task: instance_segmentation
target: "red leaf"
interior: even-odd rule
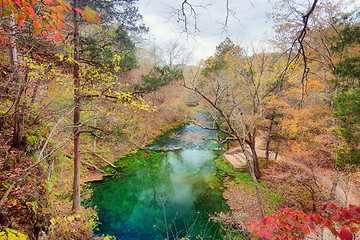
[[[360,213],[360,206],[358,206],[354,209],[359,213]]]
[[[44,30],[43,34],[45,39],[49,38],[48,37],[46,32]]]
[[[19,27],[23,24],[26,18],[26,16],[21,13],[19,15],[18,14],[16,18],[16,15],[14,15],[15,19],[18,24]]]
[[[302,224],[301,227],[302,234],[303,233],[306,235],[310,234],[310,230],[308,226],[304,224]]]
[[[35,16],[35,12],[31,5],[30,4],[27,8],[27,10],[31,15],[33,18]]]
[[[263,228],[263,229],[260,230],[260,238],[265,238],[269,240],[271,239],[271,235],[267,230]]]
[[[342,228],[339,234],[340,239],[343,240],[353,240],[353,234],[346,228]]]
[[[340,213],[336,212],[334,213],[330,216],[330,219],[332,219],[336,221],[338,221],[340,218],[341,217]]]
[[[21,2],[18,0],[16,0],[15,2],[21,9],[22,7]]]
[[[347,219],[352,217],[352,215],[351,211],[347,210],[348,209],[343,209],[342,211],[342,215]]]
[[[81,9],[77,8],[74,9],[81,14],[83,14],[83,11]]]
[[[61,39],[63,39],[61,34],[57,31],[55,31],[55,39],[59,41]]]

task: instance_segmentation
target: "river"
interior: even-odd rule
[[[216,212],[228,211],[228,207],[222,196],[221,182],[222,174],[216,167],[214,160],[217,156],[216,145],[214,141],[208,139],[216,137],[216,132],[204,129],[194,124],[188,124],[158,140],[145,150],[141,150],[119,159],[117,164],[123,168],[115,176],[107,177],[100,181],[90,183],[90,187],[93,191],[90,200],[90,206],[95,207],[99,217],[100,224],[95,234],[99,236],[104,235],[110,235],[122,240],[179,239],[186,236],[192,239],[220,239],[219,226],[208,218]],[[204,125],[208,124],[204,115],[199,113],[196,120]]]

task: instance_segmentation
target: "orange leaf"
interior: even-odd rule
[[[69,12],[69,10],[70,12],[72,8],[70,4],[63,0],[58,0],[58,1],[65,11]]]
[[[15,2],[21,9],[22,7],[21,2],[18,0],[16,0]]]
[[[64,22],[65,20],[65,16],[62,14],[58,14],[58,17],[61,22]]]
[[[52,29],[56,29],[56,28],[52,21],[49,21],[50,26]],[[51,32],[50,30],[49,32]]]
[[[14,16],[15,20],[18,24],[19,27],[23,24],[26,18],[26,17],[23,13],[17,14],[15,12]]]
[[[44,0],[45,4],[48,5],[55,5],[53,1],[51,0]]]
[[[42,31],[42,29],[39,29],[34,31],[34,35],[39,35]]]
[[[7,6],[8,4],[8,0],[0,0],[0,7],[3,8]]]
[[[45,25],[46,30],[51,33],[52,32],[52,28],[48,25]]]
[[[100,18],[97,12],[93,10],[89,9],[91,8],[86,7],[84,10],[83,14],[82,14],[85,19],[90,23],[91,21],[96,22],[97,22],[101,19]]]
[[[58,30],[61,30],[64,26],[64,25],[61,21],[57,21],[55,20],[54,22],[56,27],[57,27]]]
[[[34,19],[33,22],[34,27],[35,31],[40,30],[42,29],[42,25],[39,21],[38,19]]]
[[[77,8],[75,10],[81,14],[83,14],[83,11],[81,9]]]
[[[43,35],[46,40],[48,37],[46,32],[44,30]]]
[[[56,6],[56,10],[57,14],[61,13],[62,14],[64,9],[61,5],[57,5],[59,6]]]
[[[27,10],[31,15],[32,16],[34,17],[35,16],[35,12],[31,5],[30,5],[26,8]]]

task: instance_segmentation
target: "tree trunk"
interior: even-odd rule
[[[14,129],[12,146],[16,148],[20,146],[22,141],[24,126],[24,115],[21,107],[19,103],[15,106]],[[19,98],[21,97],[20,95]]]
[[[253,134],[248,133],[249,138],[249,142],[250,142],[249,146],[252,154],[252,161],[253,165],[254,173],[257,179],[260,179],[261,177],[260,169],[259,164],[259,163],[256,151],[256,142],[255,138],[256,134],[256,128],[254,128],[253,133]]]
[[[261,217],[262,219],[265,215],[264,210],[261,198],[259,185],[257,180],[258,178],[256,175],[254,168],[254,162],[255,164],[254,158],[257,158],[256,154],[254,157],[253,152],[253,150],[251,150],[252,152],[251,151],[252,159],[248,150],[246,150],[245,146],[240,137],[237,133],[235,133],[236,137],[237,140],[240,145],[241,149],[245,155],[247,167],[249,171],[253,183],[255,187],[255,191],[257,199],[257,203]]]
[[[247,151],[245,150],[244,152],[246,159],[248,169],[252,179],[253,183],[255,187],[255,189],[257,200],[259,211],[261,215],[261,217],[262,219],[265,215],[262,202],[261,199],[260,190],[255,171],[254,170],[253,164],[251,162],[250,157]]]
[[[270,124],[267,138],[266,139],[266,154],[265,165],[265,169],[268,169],[269,157],[270,148],[270,144],[272,140],[272,134],[274,123],[275,111],[273,111],[273,113],[270,119]]]
[[[80,205],[81,201],[80,196],[80,119],[81,105],[80,92],[79,87],[80,89],[79,66],[78,64],[79,60],[79,37],[78,20],[78,16],[76,11],[77,5],[77,0],[74,0],[73,12],[74,20],[74,70],[73,74],[74,86],[74,130],[73,129],[74,137],[74,169],[73,192],[73,200],[72,213],[77,213],[80,209]]]
[[[254,173],[257,179],[260,179],[261,178],[261,174],[260,170],[259,163],[256,151],[255,146],[254,147],[252,143],[251,145],[252,160],[254,171]]]
[[[15,111],[14,116],[14,128],[13,139],[12,143],[13,147],[19,147],[21,143],[23,134],[24,123],[24,119],[23,112],[21,108],[21,97],[23,93],[24,89],[22,85],[20,77],[18,73],[18,60],[16,40],[16,25],[15,20],[13,12],[10,16],[10,35],[9,39],[10,47],[11,60],[13,69],[13,77],[12,81],[15,87],[16,91],[16,95],[14,101],[15,101],[14,108]]]

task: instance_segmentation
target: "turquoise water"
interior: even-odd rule
[[[222,196],[220,176],[213,161],[217,154],[213,149],[213,141],[205,140],[215,136],[214,132],[202,129],[190,123],[177,131],[172,136],[161,139],[149,147],[149,150],[142,150],[120,159],[117,164],[123,168],[115,177],[107,177],[101,181],[91,183],[92,190],[91,205],[96,207],[101,224],[95,234],[100,235],[111,235],[119,239],[179,239],[186,236],[192,239],[220,239],[219,227],[208,219],[214,212],[227,211],[228,208]],[[204,121],[200,115],[199,121]]]

